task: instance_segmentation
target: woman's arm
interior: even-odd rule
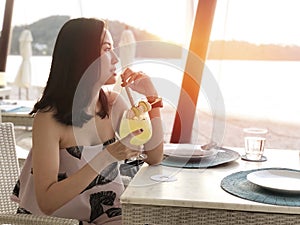
[[[148,157],[144,160],[149,164],[156,164],[160,163],[163,158],[163,131],[161,118],[160,113],[160,107],[154,107],[148,112],[151,120],[152,128],[152,136],[150,140],[144,145],[144,150]],[[122,86],[127,86],[139,93],[145,95],[146,99],[153,98],[157,98],[157,92],[149,76],[148,76],[142,72],[135,72],[128,68],[127,68],[121,76],[122,80]]]
[[[160,108],[152,108],[152,110],[148,112],[151,120],[152,128],[152,136],[151,138],[144,146],[145,153],[147,154],[147,159],[144,161],[151,165],[160,163],[162,161],[163,157],[163,130],[161,118],[160,113]]]

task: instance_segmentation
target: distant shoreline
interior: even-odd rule
[[[217,60],[263,60],[300,61],[300,46],[295,45],[271,44],[255,44],[247,41],[231,40],[211,40],[209,44],[208,53],[208,59]],[[67,16],[49,16],[26,26],[32,33],[33,39],[32,45],[33,47],[33,54],[36,56],[40,56],[44,55],[51,56],[52,54],[53,48],[58,32],[61,27],[71,17]],[[146,58],[177,58],[181,56],[182,52],[182,46],[174,44],[174,43],[161,41],[160,37],[146,31],[130,26],[130,28],[134,33],[137,43],[152,41],[158,43],[162,43],[162,45],[158,47],[153,52],[153,46],[145,44],[137,45],[137,57]],[[109,29],[114,39],[116,52],[120,36],[125,24],[118,21],[113,21],[107,20]],[[25,26],[16,26],[13,29],[10,54],[19,55],[19,37]]]

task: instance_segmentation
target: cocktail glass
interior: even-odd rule
[[[149,116],[147,112],[143,113],[142,113],[138,116],[131,117],[127,114],[129,114],[129,110],[126,110],[123,114],[120,125],[119,134],[121,139],[125,137],[131,133],[138,130],[142,132],[141,133],[133,136],[130,141],[130,144],[137,146],[141,146],[141,152],[143,149],[143,145],[150,140],[150,139],[152,135],[152,127],[151,122]],[[147,159],[147,154],[141,153],[136,159],[137,160]]]

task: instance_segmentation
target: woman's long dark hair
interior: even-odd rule
[[[58,121],[66,125],[72,125],[80,127],[93,116],[87,114],[85,110],[91,101],[93,86],[99,78],[100,72],[100,65],[99,61],[101,50],[101,38],[104,31],[105,25],[104,21],[90,18],[79,18],[70,20],[64,24],[59,33],[56,41],[53,53],[51,68],[48,80],[41,99],[35,104],[33,109],[30,114],[34,114],[39,110],[45,112],[52,110],[54,111],[54,118]],[[102,89],[99,94],[99,98],[101,105],[101,111],[97,113],[101,118],[105,118],[108,114],[107,97]],[[89,70],[98,74],[88,74],[89,78],[84,78],[83,76],[87,77],[86,70],[93,64],[97,64],[97,70]],[[82,79],[89,81],[83,82],[86,89],[78,91],[78,87]],[[75,94],[80,94],[80,98],[76,97],[76,107],[73,106]]]

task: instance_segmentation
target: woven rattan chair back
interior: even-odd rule
[[[16,149],[14,129],[14,125],[11,123],[0,123],[0,184],[0,213],[11,213],[16,212],[17,204],[11,201],[10,198],[11,194],[19,176],[19,168],[18,161],[16,153]]]
[[[77,225],[81,223],[78,220],[74,219],[61,218],[49,216],[42,216],[27,214],[16,214],[17,204],[11,201],[10,197],[12,193],[14,187],[19,177],[20,172],[19,167],[16,151],[15,135],[14,131],[14,127],[13,123],[8,122],[4,123],[0,123],[0,224],[21,225]]]

